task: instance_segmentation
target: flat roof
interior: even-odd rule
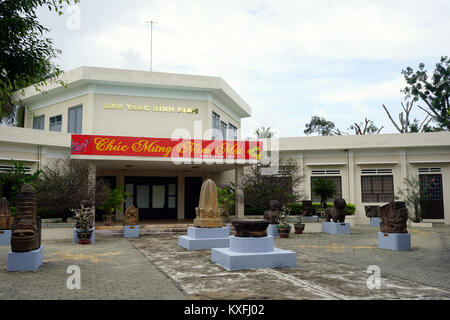
[[[88,84],[106,84],[123,85],[125,86],[170,88],[186,90],[203,91],[210,92],[224,101],[242,118],[251,116],[251,107],[241,98],[237,92],[220,77],[194,75],[156,72],[135,70],[108,68],[91,67],[83,66],[61,74],[58,80],[64,81],[68,87],[73,88]],[[22,92],[16,92],[16,98],[28,102],[39,100],[42,95],[33,85],[24,89],[22,96]],[[56,94],[66,89],[56,81],[50,81],[40,88],[49,95]]]

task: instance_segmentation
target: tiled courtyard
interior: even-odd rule
[[[45,255],[44,263],[37,272],[6,272],[8,247],[0,246],[0,299],[225,299],[229,300],[238,299],[450,299],[450,227],[410,228],[413,250],[398,252],[378,249],[376,236],[377,228],[354,226],[350,235],[330,235],[319,233],[291,234],[290,239],[275,239],[275,247],[297,251],[297,269],[264,269],[229,272],[209,261],[210,251],[187,251],[177,245],[177,233],[143,235],[138,239],[127,240],[119,236],[97,236],[95,244],[87,246],[76,245],[67,239],[44,238]],[[70,275],[66,271],[70,265],[80,266],[81,275],[81,289],[68,290],[66,282]],[[366,272],[369,265],[376,265],[381,269],[381,289],[368,289],[366,282],[370,274]],[[46,229],[46,233],[57,231]]]

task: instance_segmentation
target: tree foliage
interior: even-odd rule
[[[50,30],[38,22],[36,12],[39,7],[46,6],[50,10],[54,10],[58,15],[62,15],[63,4],[69,4],[71,0],[0,0],[0,122],[1,123],[13,124],[18,113],[23,112],[23,106],[20,110],[20,101],[14,97],[15,92],[20,91],[25,88],[32,85],[38,90],[49,81],[58,77],[62,71],[51,60],[58,57],[61,51],[53,48],[53,40],[44,35]],[[80,0],[72,0],[76,3]]]
[[[274,133],[272,132],[270,127],[264,128],[266,127],[262,127],[255,130],[255,133],[258,139],[268,138],[267,139],[274,137]]]
[[[424,64],[420,63],[417,71],[408,66],[402,73],[408,85],[400,91],[406,95],[406,98],[411,98],[415,101],[420,101],[426,104],[418,107],[423,110],[430,116],[437,125],[436,130],[450,130],[450,105],[449,101],[450,97],[450,58],[446,56],[442,56],[439,63],[436,64],[436,67],[430,79],[429,78]]]
[[[318,178],[320,179],[314,179],[312,182],[311,189],[313,194],[321,197],[321,205],[322,207],[326,207],[326,203],[327,199],[332,197],[336,194],[337,190],[337,187],[336,182],[330,179]]]
[[[278,172],[273,174],[266,175],[262,173],[261,166],[252,166],[249,170],[242,178],[240,183],[235,187],[243,193],[246,208],[267,210],[269,200],[279,200],[281,205],[286,205],[292,203],[297,202],[301,196],[298,190],[299,186],[303,180],[303,176],[299,174],[300,166],[296,161],[291,159],[280,159]]]
[[[340,130],[336,129],[335,124],[331,121],[329,121],[322,117],[317,116],[313,116],[308,124],[305,125],[306,129],[305,128],[304,132],[306,135],[310,135],[316,132],[318,136],[324,136],[341,135]]]
[[[106,182],[101,179],[96,179],[95,189],[91,179],[89,179],[89,168],[87,163],[81,160],[67,159],[60,159],[43,169],[42,177],[36,185],[38,207],[42,210],[58,213],[59,217],[66,218],[71,215],[70,208],[79,208],[82,200],[90,200],[98,206],[106,202],[110,196],[111,191]]]

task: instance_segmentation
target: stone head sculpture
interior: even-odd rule
[[[264,219],[268,220],[270,224],[277,224],[279,223],[278,220],[280,208],[280,202],[277,200],[271,200],[268,202],[269,208],[268,210],[264,212]]]
[[[36,197],[35,190],[30,184],[24,184],[21,189],[21,192],[16,195],[16,203],[17,215],[14,219],[12,227],[11,240],[11,250],[14,252],[26,252],[38,249],[41,245],[41,220],[36,214]]]
[[[384,233],[407,233],[407,227],[408,211],[405,203],[398,201],[396,202],[391,202],[381,207],[380,208],[381,221],[380,226],[380,231]]]
[[[132,205],[126,209],[123,221],[123,225],[126,226],[131,226],[136,225],[138,224],[139,216],[139,209]]]
[[[326,208],[325,215],[326,219],[329,223],[332,219],[333,222],[345,222],[345,215],[346,201],[342,198],[336,198],[334,202],[334,207],[330,208]]]
[[[313,209],[312,202],[311,200],[303,200],[302,203],[302,212],[303,216],[313,216],[311,215],[315,214],[315,209]]]
[[[10,230],[13,221],[13,217],[11,217],[9,206],[7,199],[3,197],[0,201],[0,230]]]
[[[199,200],[199,205],[196,209],[196,218],[194,221],[194,227],[205,228],[219,228],[223,226],[223,224],[218,206],[217,186],[213,180],[209,179],[204,181],[202,185]]]

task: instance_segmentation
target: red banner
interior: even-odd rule
[[[78,155],[122,156],[140,156],[151,157],[174,158],[192,158],[215,159],[234,159],[259,160],[262,153],[262,142],[258,141],[230,141],[202,140],[188,139],[190,140],[162,138],[128,137],[116,136],[84,135],[78,135],[72,134],[71,155]]]

